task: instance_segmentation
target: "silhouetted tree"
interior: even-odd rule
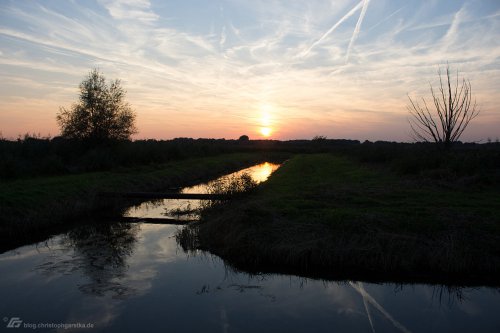
[[[61,128],[62,136],[67,138],[88,139],[99,141],[110,139],[115,139],[120,140],[129,139],[132,134],[136,133],[135,122],[135,114],[128,103],[124,102],[125,92],[119,80],[112,81],[107,85],[104,77],[97,69],[93,69],[84,80],[80,83],[79,87],[80,91],[79,102],[75,104],[69,109],[62,107],[57,115],[57,122]]]
[[[241,136],[240,136],[238,140],[241,141],[249,141],[249,137],[247,135],[243,135]]]
[[[467,127],[470,121],[478,115],[479,111],[475,99],[473,101],[470,81],[463,78],[460,82],[457,70],[456,80],[454,87],[450,73],[450,69],[448,65],[444,79],[440,68],[438,72],[440,84],[438,93],[436,92],[431,83],[430,90],[434,105],[434,110],[430,110],[425,99],[422,97],[423,106],[408,96],[410,103],[407,108],[411,116],[409,120],[410,125],[416,140],[420,141],[441,143],[447,146],[454,142],[458,141],[461,135]]]

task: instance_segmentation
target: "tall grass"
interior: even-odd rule
[[[257,182],[253,180],[249,173],[244,173],[240,175],[235,175],[222,177],[215,180],[211,182],[207,185],[207,194],[212,194],[223,195],[227,196],[227,199],[219,200],[208,200],[203,202],[202,208],[207,209],[212,208],[225,203],[252,190],[257,186]]]
[[[189,202],[185,207],[172,209],[167,211],[165,215],[172,215],[179,219],[188,217],[186,218],[198,219],[205,213],[210,210],[215,210],[231,201],[244,195],[250,192],[257,186],[257,182],[253,180],[249,173],[242,173],[244,174],[236,175],[224,176],[209,182],[206,186],[205,194],[221,195],[225,198],[221,199],[213,200],[200,200],[199,205],[192,206]]]
[[[248,173],[242,173],[244,174],[221,177],[211,182],[207,185],[207,194],[219,194],[226,195],[228,199],[220,200],[207,200],[201,202],[198,213],[202,220],[205,217],[215,213],[218,209],[222,209],[224,207],[232,200],[239,198],[245,194],[249,193],[256,188],[258,184],[252,178]],[[198,239],[199,235],[199,231],[198,224],[191,224],[189,227],[183,228],[177,232],[176,237],[177,241],[186,252],[192,251],[196,251],[200,244]]]

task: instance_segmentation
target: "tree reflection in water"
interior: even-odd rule
[[[140,228],[138,224],[120,223],[103,223],[86,225],[75,228],[61,237],[62,253],[52,254],[57,257],[37,267],[47,274],[71,274],[78,271],[88,279],[88,283],[81,284],[77,287],[82,293],[97,296],[109,296],[113,298],[126,298],[134,294],[136,290],[127,284],[126,276],[128,268],[127,261],[128,257],[132,255],[137,239],[137,234]]]

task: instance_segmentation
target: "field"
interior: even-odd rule
[[[236,201],[220,209],[204,212],[204,222],[180,232],[179,238],[185,249],[204,249],[220,255],[237,268],[253,271],[279,271],[333,278],[355,278],[373,280],[443,280],[461,283],[492,283],[500,274],[500,191],[494,176],[485,177],[463,174],[452,180],[441,177],[439,181],[429,176],[431,170],[423,171],[418,174],[403,175],[389,167],[398,163],[382,163],[377,164],[360,162],[359,154],[326,154],[297,155],[289,160],[263,185],[243,200]]]

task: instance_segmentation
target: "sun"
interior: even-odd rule
[[[265,137],[269,137],[271,135],[272,131],[270,127],[261,127],[260,129],[260,133]]]

